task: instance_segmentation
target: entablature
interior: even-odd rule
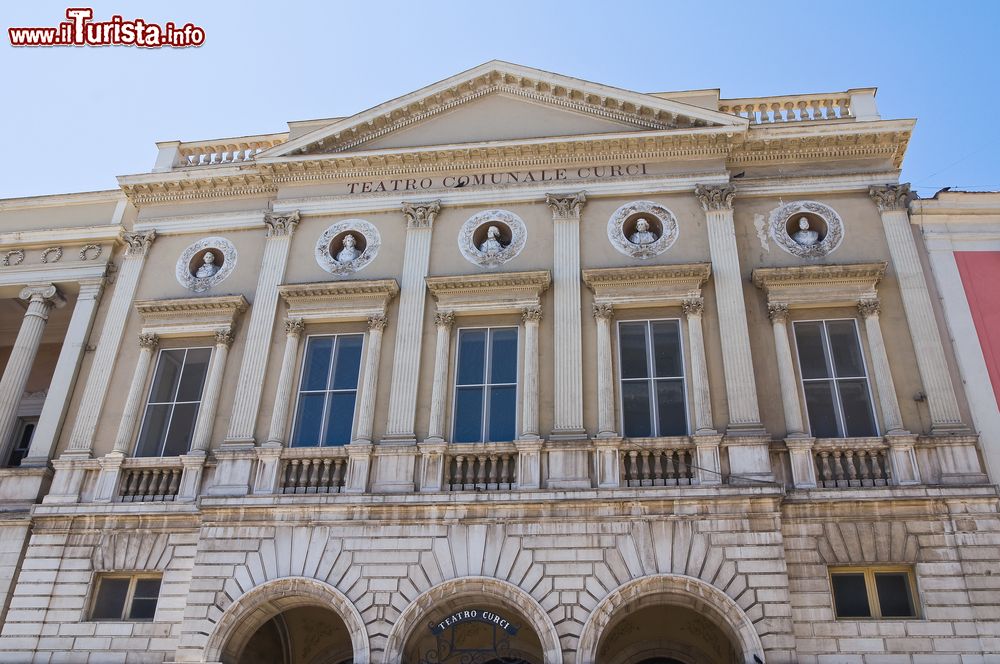
[[[213,335],[219,332],[232,333],[237,318],[248,306],[246,299],[241,295],[228,296],[139,301],[134,306],[143,320],[142,334],[153,334],[166,338],[205,336]]]
[[[280,295],[287,305],[287,316],[291,319],[301,319],[306,322],[340,322],[363,321],[373,316],[385,316],[389,302],[399,293],[398,283],[392,279],[379,280],[326,282],[281,285],[278,290]]]
[[[437,302],[438,311],[459,314],[489,314],[518,312],[524,309],[540,306],[540,295],[550,286],[551,278],[549,271],[526,272],[430,277],[425,279],[428,288]]]
[[[873,263],[834,265],[799,266],[775,268],[758,268],[752,272],[752,283],[766,292],[769,304],[784,304],[791,308],[827,307],[832,306],[854,306],[863,301],[877,299],[877,286],[883,277],[887,266],[885,262]]]
[[[701,297],[701,288],[710,276],[712,266],[708,263],[692,263],[679,265],[587,269],[583,271],[583,281],[593,291],[595,305],[612,305],[616,307],[641,307],[671,305],[678,306],[686,299]]]

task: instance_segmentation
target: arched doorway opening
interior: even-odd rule
[[[276,614],[255,631],[239,654],[232,653],[222,660],[227,664],[231,661],[235,664],[353,664],[353,650],[350,635],[345,624],[336,613],[328,609],[316,606],[301,606]],[[235,654],[235,659],[229,659]]]

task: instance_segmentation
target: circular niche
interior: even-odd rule
[[[618,251],[633,258],[646,259],[662,254],[674,244],[678,235],[678,226],[675,215],[662,205],[649,201],[634,201],[619,207],[609,220],[607,230],[609,241]]]
[[[835,210],[824,204],[812,201],[792,201],[772,210],[769,216],[769,233],[776,244],[788,253],[803,258],[819,258],[827,256],[837,249],[843,240],[844,228],[842,220]]]
[[[332,224],[320,237],[317,242],[315,252],[316,259],[321,268],[334,275],[345,276],[361,270],[374,259],[381,243],[381,238],[375,226],[365,220],[351,219]]]
[[[463,225],[459,234],[458,242],[461,253],[469,262],[482,267],[496,267],[511,260],[520,254],[526,242],[526,228],[522,219],[514,213],[504,210],[493,209],[481,212],[468,219]]]
[[[207,291],[228,277],[236,265],[237,254],[234,244],[222,237],[209,237],[194,243],[186,248],[177,261],[175,274],[179,283],[190,290],[199,293]]]

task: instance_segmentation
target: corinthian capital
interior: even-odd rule
[[[151,351],[155,351],[159,342],[159,336],[153,333],[146,333],[144,334],[140,334],[138,340],[140,348]]]
[[[431,228],[436,217],[440,210],[441,206],[440,200],[435,201],[407,203],[402,203],[402,210],[406,218],[407,228]]]
[[[585,192],[581,191],[573,195],[566,196],[546,194],[546,203],[550,206],[554,220],[571,219],[578,219],[586,200]]]
[[[269,212],[265,213],[264,222],[268,226],[266,237],[286,236],[291,236],[300,220],[300,215],[298,211],[294,211],[290,213],[280,214]]]
[[[704,299],[701,297],[694,297],[690,298],[687,298],[682,301],[682,311],[686,317],[695,317],[702,316],[704,308]]]
[[[454,322],[454,313],[449,311],[439,311],[435,313],[434,321],[436,327],[451,327]]]
[[[911,192],[909,183],[892,185],[874,186],[869,186],[869,195],[876,204],[881,212],[895,210],[907,210],[909,203],[913,196]]]
[[[731,210],[736,191],[734,186],[730,184],[722,185],[699,185],[695,186],[695,194],[705,211]]]
[[[775,323],[786,323],[789,313],[789,308],[788,304],[779,302],[773,302],[768,304],[768,315],[771,321]]]
[[[227,348],[231,347],[235,337],[234,332],[230,329],[217,329],[214,335],[216,345],[223,345]]]
[[[860,315],[865,319],[876,317],[880,314],[880,303],[878,299],[872,298],[868,299],[863,299],[859,301],[857,307]]]
[[[609,320],[614,317],[614,308],[612,304],[601,304],[595,303],[593,306],[593,314],[595,319],[602,320],[600,319]]]
[[[374,314],[369,316],[367,320],[368,328],[371,330],[383,331],[387,325],[388,319],[385,314]]]
[[[123,239],[126,244],[125,256],[145,256],[148,252],[156,236],[155,230],[151,230],[144,233],[134,232],[127,232],[122,235]]]
[[[522,309],[522,320],[525,322],[533,321],[537,322],[541,320],[542,316],[542,311],[540,307],[536,306],[530,306]]]
[[[302,318],[287,318],[285,321],[285,329],[286,335],[293,336],[299,336],[304,332],[305,324]]]

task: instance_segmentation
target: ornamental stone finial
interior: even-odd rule
[[[865,319],[876,317],[880,314],[880,301],[876,298],[867,298],[859,301],[857,307],[860,315]]]
[[[143,333],[145,334],[140,334],[138,340],[140,348],[149,351],[155,351],[158,346],[159,340],[158,334],[150,333]]]
[[[522,309],[522,320],[525,322],[533,321],[537,322],[541,320],[542,316],[542,312],[541,307],[535,306],[530,306]]]
[[[914,196],[911,191],[909,182],[900,184],[890,184],[882,186],[869,186],[869,195],[876,204],[881,212],[895,210],[907,210],[910,201]]]
[[[702,185],[700,184],[695,186],[695,194],[706,212],[713,211],[728,210],[732,209],[733,200],[737,191],[734,186],[730,184],[722,185]]]
[[[407,228],[431,228],[435,219],[441,208],[441,200],[426,202],[402,203],[402,210],[406,218]]]
[[[702,316],[704,308],[704,299],[701,297],[694,297],[690,298],[687,298],[682,301],[682,311],[686,317],[698,317]]]
[[[145,256],[148,252],[156,236],[155,230],[151,230],[144,233],[136,232],[125,232],[122,237],[126,245],[125,256]]]
[[[593,314],[595,318],[599,320],[603,319],[610,320],[614,314],[614,308],[612,304],[604,303],[606,304],[599,304],[595,303],[593,306]]]
[[[371,314],[367,320],[368,328],[371,330],[376,330],[383,331],[388,323],[388,317],[384,314]]]
[[[786,322],[789,314],[789,308],[788,304],[780,302],[773,302],[768,304],[768,315],[771,321],[777,323],[782,323]]]
[[[266,237],[291,236],[300,220],[300,214],[297,210],[290,213],[278,214],[279,213],[266,212],[264,216],[264,222],[267,226],[267,232]]]
[[[572,195],[564,195],[546,194],[545,200],[552,210],[553,218],[557,220],[568,219],[578,219],[586,200],[585,192],[582,191]]]
[[[217,345],[223,345],[229,348],[233,343],[235,336],[233,330],[226,328],[228,329],[219,329],[214,333],[215,343]]]
[[[302,334],[304,330],[305,324],[302,318],[289,318],[285,320],[285,329],[286,335],[293,335],[297,336]]]
[[[454,322],[454,313],[449,311],[439,311],[435,313],[434,321],[436,326],[441,327],[441,326],[448,327],[452,326]]]

